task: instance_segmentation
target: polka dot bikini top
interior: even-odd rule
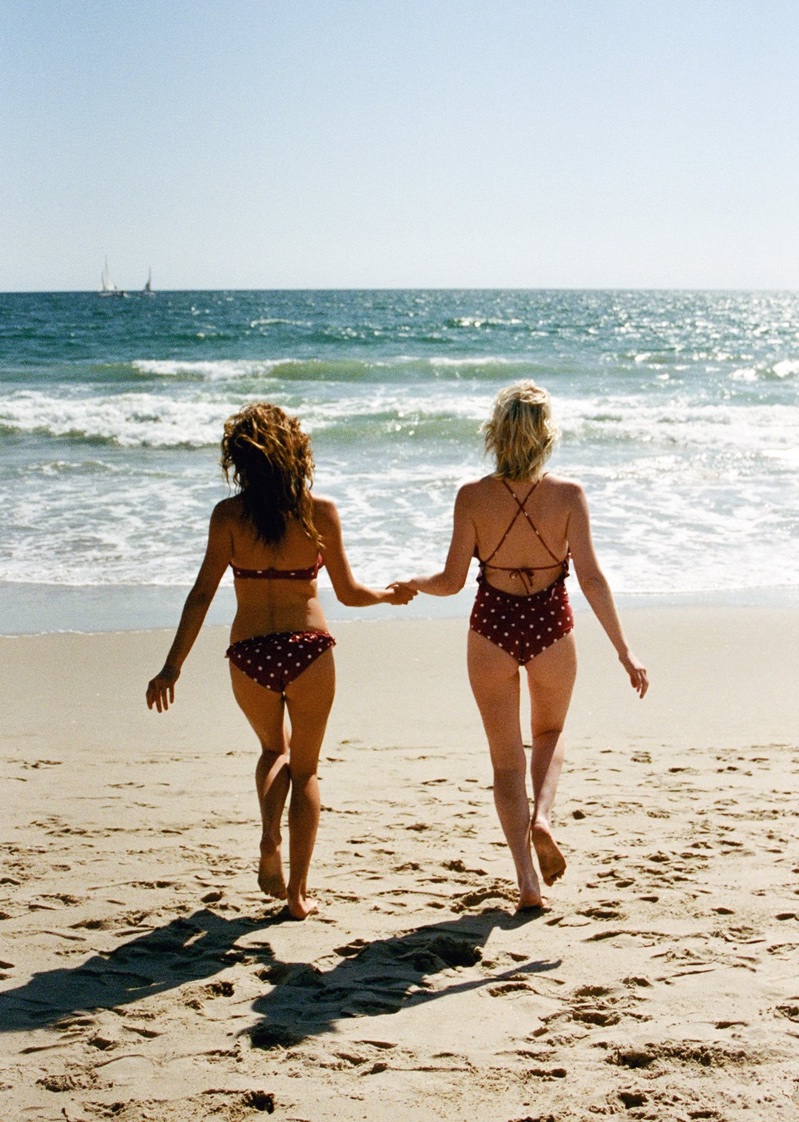
[[[319,571],[324,565],[324,558],[320,552],[315,562],[312,566],[303,569],[281,570],[273,568],[257,569],[249,569],[238,567],[231,563],[231,568],[235,579],[286,580],[315,580]]]

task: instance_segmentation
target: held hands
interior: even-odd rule
[[[387,602],[394,605],[404,605],[410,602],[417,594],[417,590],[413,589],[407,582],[396,581],[387,586],[390,593]]]
[[[146,694],[147,705],[149,709],[156,708],[159,713],[168,710],[170,703],[174,703],[174,686],[180,672],[172,667],[166,666],[149,682]]]
[[[619,654],[619,658],[629,677],[632,686],[642,699],[650,686],[646,669],[634,655],[630,651],[623,654]]]

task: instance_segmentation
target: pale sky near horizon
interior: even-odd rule
[[[97,289],[105,256],[118,286],[141,287],[151,265],[155,288],[558,287],[799,288],[799,4],[794,0],[128,0],[0,0],[0,291]]]

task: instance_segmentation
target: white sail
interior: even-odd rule
[[[141,294],[154,295],[152,287],[152,272],[151,267],[148,271],[148,277],[144,287]]]
[[[111,279],[108,267],[107,257],[101,276],[101,292],[104,293],[113,292],[116,287]]]
[[[106,257],[101,277],[101,286],[99,296],[125,296],[124,291],[117,288],[110,275],[107,258]]]

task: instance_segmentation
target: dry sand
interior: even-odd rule
[[[493,810],[486,750],[464,672],[464,621],[367,621],[336,626],[339,690],[321,768],[324,809],[311,880],[322,907],[300,925],[258,894],[255,877],[258,830],[253,781],[255,741],[229,694],[222,629],[205,631],[185,668],[175,707],[161,717],[145,710],[144,688],[169,643],[167,632],[0,639],[0,693],[3,800],[0,947],[2,1058],[0,1120],[230,1122],[273,1115],[279,1120],[482,1120],[707,1119],[754,1122],[799,1118],[799,851],[795,812],[799,765],[798,612],[665,609],[625,613],[627,631],[651,670],[652,690],[642,703],[634,695],[590,616],[579,615],[580,678],[569,726],[569,750],[556,811],[558,834],[570,864],[565,878],[549,891],[551,911],[527,919],[514,916],[512,869]]]

